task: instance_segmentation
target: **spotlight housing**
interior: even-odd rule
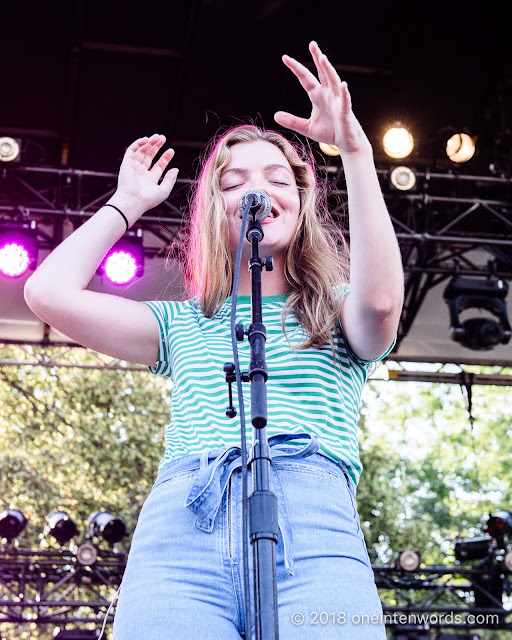
[[[398,166],[393,169],[390,175],[390,179],[391,185],[395,190],[406,191],[414,190],[416,186],[416,175],[413,170],[405,166]]]
[[[479,280],[455,276],[450,282],[444,292],[444,300],[448,305],[450,313],[450,337],[455,341],[472,350],[490,350],[500,344],[507,344],[510,340],[512,333],[511,327],[508,319],[505,299],[507,295],[509,287],[506,281],[498,279]],[[462,311],[472,308],[479,309],[485,309],[495,316],[495,318],[481,317],[470,318],[461,323],[459,316]]]
[[[481,609],[492,608],[490,609],[502,608],[503,602],[504,580],[502,572],[500,567],[496,566],[481,573],[474,574],[470,579],[473,586],[474,598],[474,605],[476,609]]]
[[[512,131],[506,129],[495,136],[494,141],[494,160],[490,167],[492,172],[499,175],[508,177],[512,177]]]
[[[416,571],[420,565],[421,559],[420,551],[408,549],[400,551],[397,558],[395,562],[395,568],[400,569],[406,571]]]
[[[0,513],[0,538],[6,538],[9,545],[23,530],[24,530],[28,521],[27,519],[21,511],[16,509],[7,509]]]
[[[467,562],[473,560],[482,559],[486,558],[489,554],[493,540],[491,536],[485,536],[474,538],[464,539],[460,538],[456,540],[454,548],[455,554],[455,558],[460,562]]]
[[[0,137],[0,162],[4,162],[6,163],[11,162],[20,163],[20,156],[21,140],[5,136]]]
[[[98,551],[96,547],[89,542],[85,542],[79,546],[76,552],[76,556],[77,560],[81,565],[86,566],[92,566],[96,561],[98,555]]]
[[[451,161],[455,163],[463,163],[469,161],[474,156],[476,148],[475,139],[466,133],[454,133],[448,140],[446,144],[446,154]]]
[[[88,521],[89,523],[90,537],[101,537],[111,545],[115,544],[124,538],[127,533],[126,527],[123,519],[120,516],[114,517],[110,513],[101,511],[95,511],[90,515]]]
[[[385,152],[390,158],[399,159],[407,157],[412,151],[414,147],[414,139],[411,133],[406,128],[402,127],[400,123],[396,123],[395,126],[387,130],[383,137],[382,143]]]
[[[484,527],[484,529],[488,534],[494,538],[502,538],[512,532],[512,512],[507,510],[504,510],[489,514],[489,519]]]
[[[78,534],[78,528],[67,512],[58,510],[49,514],[46,519],[47,524],[44,530],[44,535],[50,535],[54,537],[61,546],[70,541],[74,536]]]
[[[142,242],[142,229],[135,231],[129,231],[111,248],[98,268],[97,273],[105,276],[113,283],[119,285],[127,284],[135,279],[143,276],[144,272],[144,252]]]
[[[9,277],[18,277],[24,275],[28,269],[33,270],[37,267],[37,234],[35,220],[30,223],[4,222],[0,223],[0,274]]]

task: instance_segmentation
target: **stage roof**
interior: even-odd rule
[[[141,300],[182,297],[182,285],[177,261],[166,271],[164,253],[169,242],[178,247],[190,180],[194,177],[203,145],[221,128],[249,120],[273,128],[273,112],[281,109],[308,116],[308,100],[297,81],[279,59],[285,52],[309,65],[308,40],[316,39],[350,87],[356,113],[373,143],[381,183],[400,242],[407,279],[407,297],[394,359],[403,360],[508,365],[512,360],[512,343],[487,351],[472,351],[450,340],[448,310],[442,292],[455,273],[484,280],[491,275],[509,282],[512,276],[512,143],[505,132],[512,128],[512,50],[509,43],[510,7],[507,1],[417,4],[313,2],[309,0],[279,0],[255,3],[185,0],[145,4],[110,2],[2,3],[0,9],[3,98],[0,108],[0,135],[22,139],[23,162],[2,168],[0,187],[0,220],[35,220],[38,224],[40,259],[115,189],[115,174],[126,146],[138,136],[164,132],[175,151],[181,178],[168,201],[141,219],[146,258],[145,276],[127,288],[117,288],[96,277],[91,287]],[[23,279],[1,279],[0,284],[0,343],[63,344],[67,339],[40,323],[23,301]],[[390,188],[390,171],[397,165],[383,155],[378,138],[386,124],[399,120],[411,128],[417,144],[412,155],[403,162],[417,173],[417,190],[399,193]],[[447,126],[467,131],[477,139],[477,155],[465,165],[455,165],[442,158],[436,145]],[[344,179],[339,159],[325,159],[325,170],[332,187],[331,206],[340,223],[346,225]]]

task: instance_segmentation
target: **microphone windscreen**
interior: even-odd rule
[[[264,219],[270,215],[272,207],[270,196],[264,191],[257,189],[252,189],[242,195],[239,202],[239,210],[242,216],[250,200],[252,201],[251,209],[249,215],[251,215],[255,220],[260,221]]]

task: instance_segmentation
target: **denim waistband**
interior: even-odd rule
[[[215,519],[232,473],[242,467],[241,447],[232,446],[228,448],[205,450],[201,453],[176,459],[166,464],[159,473],[155,486],[167,475],[167,467],[174,472],[191,468],[199,462],[199,472],[185,502],[185,506],[196,515],[195,526],[201,530],[209,533],[213,532]],[[271,455],[270,473],[271,489],[278,497],[278,525],[283,543],[285,566],[288,573],[293,576],[293,534],[287,510],[285,496],[276,466],[272,463],[308,458],[319,452],[320,446],[316,438],[307,433],[289,433],[274,435],[268,439]],[[342,472],[349,483],[351,479],[347,472],[341,470],[338,462],[322,453],[322,461],[330,462]],[[308,442],[305,446],[284,445],[295,440],[304,440]],[[247,452],[250,456],[250,447]]]

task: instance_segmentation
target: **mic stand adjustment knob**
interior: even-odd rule
[[[244,326],[243,324],[238,324],[235,326],[235,330],[236,340],[240,342],[244,340],[245,333]]]
[[[227,408],[225,413],[228,418],[234,418],[237,414],[237,412],[233,405],[232,388],[232,383],[236,381],[235,367],[233,363],[225,363],[223,366],[223,370],[225,374],[225,379],[228,384],[228,388],[229,404]],[[248,373],[241,373],[241,379],[244,383],[249,381],[249,377]],[[242,325],[236,325],[239,326],[244,326]]]

